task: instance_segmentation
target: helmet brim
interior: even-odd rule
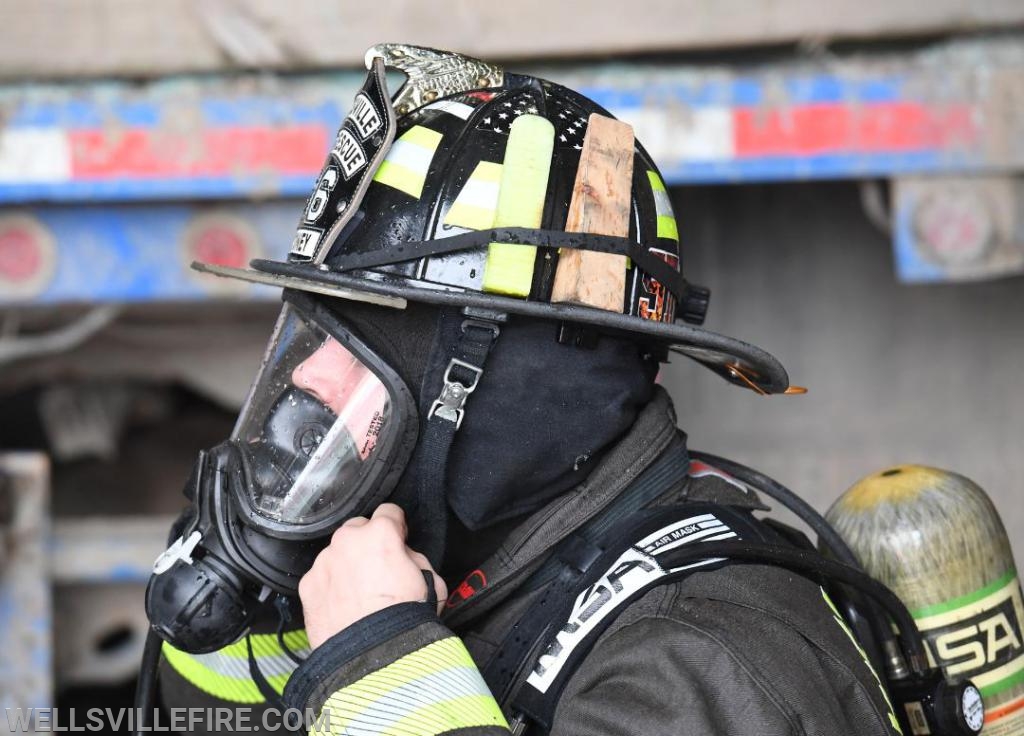
[[[665,323],[575,304],[531,301],[504,296],[445,287],[440,288],[413,284],[405,277],[378,272],[362,272],[358,275],[325,270],[311,264],[254,259],[249,270],[194,262],[193,269],[219,276],[404,309],[407,300],[440,306],[473,307],[536,318],[589,325],[611,332],[648,339],[696,361],[732,383],[765,394],[785,394],[790,387],[788,375],[780,361],[764,350],[743,341],[684,323]]]

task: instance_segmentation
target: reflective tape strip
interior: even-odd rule
[[[517,227],[536,228],[541,225],[555,134],[554,127],[546,118],[530,114],[524,114],[516,119],[511,126],[505,153],[494,223],[494,227]],[[524,297],[528,295],[532,284],[536,250],[535,246],[491,243],[489,247],[483,286],[485,291]]]
[[[648,170],[647,174],[652,188],[655,202],[658,222],[657,231],[657,237],[670,239],[678,242],[678,229],[666,187],[659,175],[654,170]]]
[[[865,651],[857,640],[847,623],[824,588],[819,586],[824,600],[833,615],[833,618],[849,639],[857,651],[876,682],[883,698],[889,709],[887,715],[890,724],[896,732],[903,734],[897,719],[888,693],[874,667],[871,663]]]
[[[466,728],[481,727],[508,728],[505,719],[461,640],[450,637],[426,646],[332,694],[327,700],[311,734],[358,736],[374,734],[401,734],[405,736],[430,736]]]
[[[659,214],[658,219],[657,236],[660,238],[667,238],[678,242],[679,238],[677,224],[675,218],[671,216],[660,216]]]
[[[427,173],[434,154],[442,138],[441,133],[422,126],[414,126],[395,141],[374,177],[374,181],[400,190],[418,199],[420,197]]]
[[[424,109],[437,109],[456,116],[463,120],[467,120],[473,112],[475,108],[469,105],[452,100],[443,100],[438,102],[427,105]]]
[[[491,162],[481,161],[476,167],[444,218],[444,224],[475,230],[487,229],[493,227],[498,200],[502,168],[501,164]]]
[[[265,701],[246,670],[245,677],[231,677],[211,670],[200,660],[211,655],[191,655],[177,650],[165,643],[163,649],[163,653],[168,662],[177,673],[196,688],[218,699],[241,704],[257,704]]]
[[[165,643],[163,647],[164,656],[175,671],[194,686],[215,697],[232,702],[249,704],[265,702],[250,674],[248,652],[245,637],[227,647],[212,653],[197,655],[185,653]],[[253,654],[260,672],[277,692],[283,692],[284,687],[297,665],[280,647],[276,634],[258,634],[249,636],[253,649]],[[299,658],[307,657],[310,651],[304,629],[284,633],[285,645]]]

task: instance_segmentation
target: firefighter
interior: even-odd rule
[[[687,356],[739,386],[765,395],[792,391],[783,366],[761,349],[701,328],[709,293],[683,279],[678,230],[663,180],[641,145],[629,146],[628,231],[618,235],[565,232],[585,144],[595,119],[612,117],[587,98],[564,87],[452,53],[391,44],[370,50],[367,77],[304,210],[288,262],[255,261],[251,269],[206,269],[284,288],[284,305],[261,368],[230,439],[202,454],[186,492],[192,502],[157,565],[147,593],[147,612],[164,643],[161,683],[164,704],[298,709],[327,717],[318,728],[334,734],[549,733],[556,734],[892,734],[900,728],[879,674],[819,582],[774,564],[665,563],[703,545],[738,539],[782,543],[781,533],[753,517],[765,505],[744,481],[691,457],[670,399],[654,379],[671,352]],[[617,310],[552,301],[554,283],[569,252],[597,252],[623,257]],[[408,80],[394,96],[387,92],[386,69],[403,71]]]

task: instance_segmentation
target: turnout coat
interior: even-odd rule
[[[491,692],[516,624],[545,600],[544,565],[570,537],[632,507],[636,508],[718,506],[753,519],[752,511],[767,509],[750,488],[712,467],[689,461],[668,395],[660,390],[632,427],[582,483],[521,523],[492,555],[460,581],[448,581],[452,593],[440,618],[429,603],[400,604],[368,616],[309,653],[301,629],[284,634],[285,645],[308,656],[299,667],[279,646],[272,624],[249,635],[257,666],[287,706],[317,714],[313,730],[335,734],[503,734],[516,729],[510,692]],[[881,682],[820,586],[789,570],[760,564],[737,564],[693,572],[683,579],[654,586],[616,610],[581,662],[575,663],[550,718],[550,734],[598,736],[685,734],[745,736],[891,734],[899,730]],[[165,706],[271,707],[251,681],[245,641],[212,655],[190,656],[166,647],[161,676]],[[538,672],[536,655],[516,680],[522,688],[530,672]]]

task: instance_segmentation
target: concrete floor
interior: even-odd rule
[[[807,396],[763,398],[733,387],[681,357],[664,371],[663,381],[676,400],[681,426],[689,431],[692,447],[731,457],[760,469],[794,488],[823,511],[858,478],[896,463],[921,463],[954,470],[981,484],[994,499],[1017,550],[1017,560],[1024,560],[1024,392],[1020,392],[1024,353],[1024,277],[976,284],[909,286],[896,282],[888,238],[865,219],[854,183],[811,183],[807,184],[686,189],[672,190],[684,248],[684,268],[690,280],[711,286],[713,294],[707,327],[757,343],[784,361],[793,383],[809,387]]]

